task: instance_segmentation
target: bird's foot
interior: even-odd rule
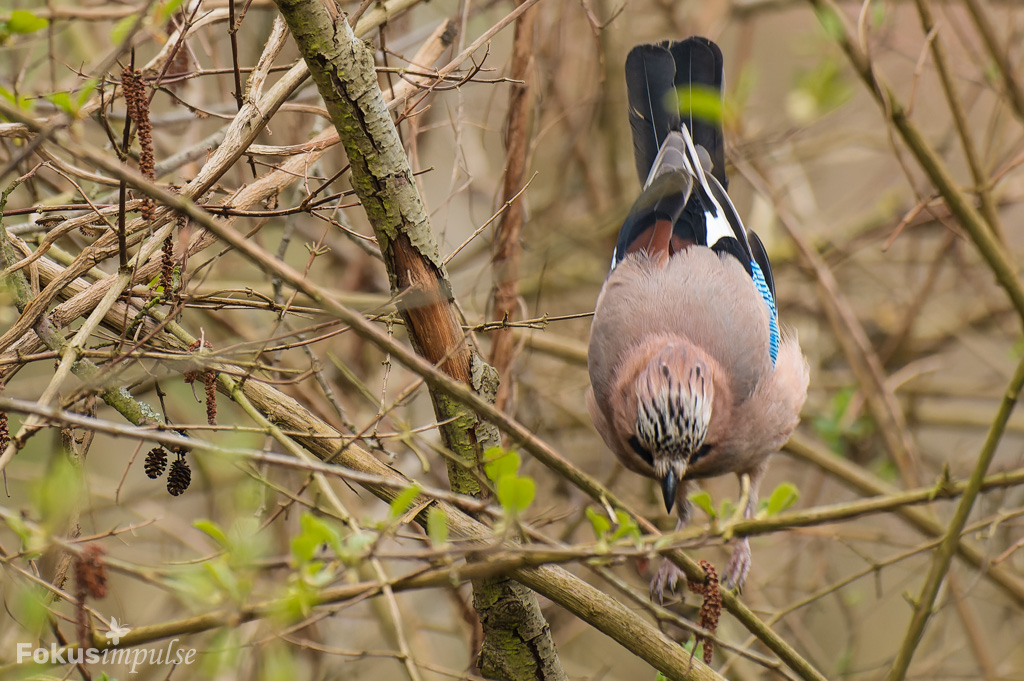
[[[664,604],[666,587],[668,592],[671,594],[675,593],[677,584],[681,581],[685,583],[687,579],[685,573],[669,559],[663,556],[658,572],[652,581],[650,587],[651,599],[660,604]]]
[[[751,563],[751,552],[748,539],[743,538],[738,541],[726,567],[724,584],[727,589],[741,590],[750,569]]]

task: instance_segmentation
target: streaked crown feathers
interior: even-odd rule
[[[637,378],[637,403],[636,436],[653,456],[655,468],[659,468],[659,460],[664,460],[663,466],[668,467],[668,459],[679,457],[687,460],[701,446],[706,436],[711,414],[712,398],[711,378],[704,362],[689,355],[684,348],[673,345],[665,348],[655,355]]]

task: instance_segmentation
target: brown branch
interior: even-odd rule
[[[785,447],[785,451],[800,460],[808,462],[833,476],[849,487],[864,495],[878,497],[892,497],[902,493],[891,485],[881,480],[863,468],[796,434]],[[959,558],[982,574],[1020,607],[1024,607],[1024,580],[1005,566],[992,564],[986,551],[967,539],[962,537],[957,548]],[[931,515],[923,510],[904,505],[893,510],[897,515],[924,535],[930,537],[942,537],[946,528]]]
[[[833,0],[808,0],[821,15],[833,17],[838,31],[836,38],[851,64],[886,117],[893,125],[923,170],[941,194],[953,215],[968,234],[1011,301],[1022,323],[1024,323],[1024,288],[1018,275],[1018,269],[1003,246],[998,242],[971,200],[959,189],[945,164],[911,120],[907,111],[899,102],[896,95],[877,72],[869,57],[862,49],[859,41],[855,40]]]
[[[305,60],[349,158],[353,186],[374,230],[395,296],[401,294],[399,308],[416,351],[445,374],[492,401],[498,386],[495,373],[466,341],[437,246],[406,155],[378,85],[372,54],[355,36],[348,22],[337,19],[333,4],[317,0],[278,0],[278,5]],[[549,679],[556,681],[567,678],[556,653],[550,631],[533,593],[507,578],[474,580],[474,602],[486,635],[478,663],[484,675],[512,679]],[[481,465],[484,450],[500,444],[497,429],[439,391],[430,390],[444,443],[460,460],[446,462],[453,491],[476,495],[484,494],[477,477],[468,472]]]
[[[974,23],[983,40],[991,58],[996,63],[1014,114],[1018,120],[1024,121],[1024,92],[1015,74],[1014,69],[1009,57],[1009,50],[1000,44],[994,28],[979,0],[965,0],[965,4]]]
[[[935,31],[929,44],[934,62],[941,81],[947,104],[954,121],[975,186],[975,190],[979,199],[981,212],[995,236],[1005,246],[1008,241],[997,211],[991,189],[992,182],[985,172],[978,156],[969,122],[951,73],[944,41],[933,16],[929,0],[915,0],[923,29],[927,35]]]
[[[914,603],[914,613],[896,657],[887,677],[887,681],[902,681],[905,677],[911,661],[924,633],[925,627],[931,617],[935,600],[949,570],[952,560],[958,549],[960,536],[979,493],[986,473],[992,462],[1008,421],[1024,385],[1024,360],[1021,360],[1004,394],[1004,398],[994,419],[971,476],[938,548],[934,553],[931,566],[920,594]]]
[[[529,119],[531,92],[527,79],[533,59],[536,9],[524,13],[516,20],[512,56],[510,96],[506,125],[506,158],[502,200],[509,205],[501,219],[497,232],[492,260],[494,285],[493,298],[493,319],[502,322],[513,321],[518,315],[520,303],[518,292],[519,264],[521,253],[520,243],[524,217],[524,198],[514,199],[524,187],[529,139]],[[498,409],[511,411],[514,380],[512,369],[517,353],[518,341],[511,328],[503,328],[493,333],[490,361],[502,380],[494,402]]]

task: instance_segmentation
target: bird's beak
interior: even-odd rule
[[[673,469],[670,467],[666,476],[661,482],[666,510],[667,512],[671,512],[675,501],[678,479]]]

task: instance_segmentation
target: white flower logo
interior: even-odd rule
[[[119,624],[115,617],[110,617],[110,627],[109,631],[105,633],[106,638],[110,640],[114,646],[118,646],[120,638],[128,634],[131,630],[123,624]]]

